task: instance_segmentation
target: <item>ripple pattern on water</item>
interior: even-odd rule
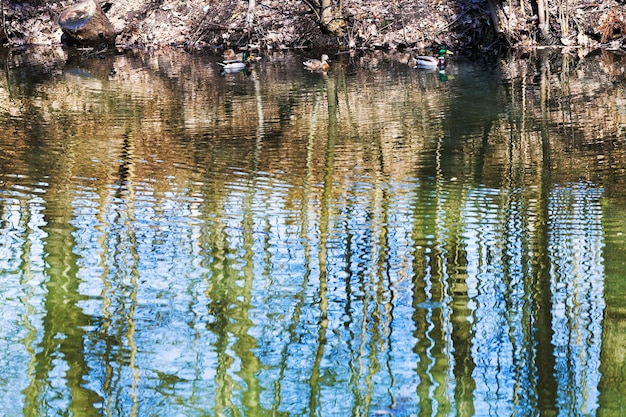
[[[552,342],[555,347],[556,362],[555,366],[556,378],[564,385],[575,385],[581,387],[581,393],[574,396],[565,390],[559,388],[558,397],[558,405],[567,412],[574,413],[579,410],[586,414],[593,414],[598,408],[598,383],[600,379],[600,362],[602,323],[605,310],[603,277],[604,273],[602,255],[604,245],[601,219],[602,215],[600,206],[601,190],[588,184],[566,184],[554,190],[550,210],[552,229],[550,236],[550,243],[553,271],[551,284],[553,297],[553,325],[554,333]],[[577,361],[572,361],[571,357],[576,357]]]
[[[604,143],[619,123],[603,118],[602,163],[589,163],[597,140],[589,131],[595,120],[579,124],[559,107],[609,109],[593,95],[574,93],[561,100],[544,100],[548,86],[554,98],[567,75],[532,77],[537,66],[522,62],[519,74],[504,82],[494,67],[456,62],[444,73],[419,71],[397,60],[386,63],[378,52],[373,63],[339,55],[329,74],[304,73],[299,55],[277,52],[256,64],[252,72],[219,77],[214,56],[168,52],[158,58],[115,55],[54,77],[31,83],[6,79],[19,106],[0,113],[7,127],[0,137],[0,350],[6,353],[0,360],[0,414],[15,415],[304,415],[592,415],[619,408],[622,376],[620,354],[624,287],[620,275],[624,242],[619,142]],[[594,72],[592,78],[609,91],[611,83]],[[565,87],[581,88],[573,77]]]

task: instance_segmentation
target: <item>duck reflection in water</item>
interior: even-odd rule
[[[440,47],[437,57],[433,56],[419,55],[414,57],[413,59],[415,63],[415,68],[421,69],[427,71],[437,71],[438,73],[439,80],[443,82],[454,79],[454,75],[448,75],[446,72],[447,60],[446,55],[453,55],[453,53],[444,47]]]

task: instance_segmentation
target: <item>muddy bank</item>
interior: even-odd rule
[[[442,0],[438,1],[386,0],[343,0],[340,11],[344,25],[340,33],[329,33],[322,30],[319,19],[311,5],[315,1],[287,0],[196,2],[180,0],[128,0],[101,3],[117,33],[116,46],[122,49],[171,46],[198,49],[249,48],[264,50],[307,48],[415,50],[429,50],[442,44],[453,50],[470,54],[496,53],[505,49],[548,45],[626,50],[626,18],[623,4],[613,0],[590,3],[586,0],[571,0],[567,2],[549,2],[545,0],[526,2],[511,1],[501,4],[495,0]],[[60,43],[62,34],[57,21],[61,11],[76,2],[32,0],[24,2],[2,1],[2,43],[10,47],[38,44],[53,45]],[[548,4],[547,9],[540,17],[536,6],[540,3]]]

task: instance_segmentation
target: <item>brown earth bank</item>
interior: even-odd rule
[[[626,51],[626,6],[623,0],[378,0],[210,0],[201,1],[171,0],[111,0],[99,3],[116,31],[115,46],[122,49],[171,46],[193,49],[213,48],[217,50],[228,48],[267,50],[309,48],[410,50],[429,52],[442,45],[453,51],[470,55],[495,54],[507,49],[543,46],[598,48]],[[34,0],[26,1],[0,0],[2,16],[2,43],[11,48],[29,45],[55,45],[61,42],[62,32],[58,23],[59,15],[77,1]],[[332,6],[334,26],[323,19],[322,3]]]

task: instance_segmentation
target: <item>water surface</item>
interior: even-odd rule
[[[397,416],[622,415],[624,411],[626,286],[625,281],[626,99],[622,57],[602,53],[587,57],[541,51],[493,62],[454,61],[444,73],[417,70],[408,65],[408,55],[337,56],[328,75],[304,71],[300,55],[289,53],[266,56],[246,73],[220,74],[216,56],[169,51],[89,57],[58,51],[41,59],[34,50],[5,58],[7,69],[0,78],[0,309],[0,414],[32,416],[301,416],[393,415]]]

